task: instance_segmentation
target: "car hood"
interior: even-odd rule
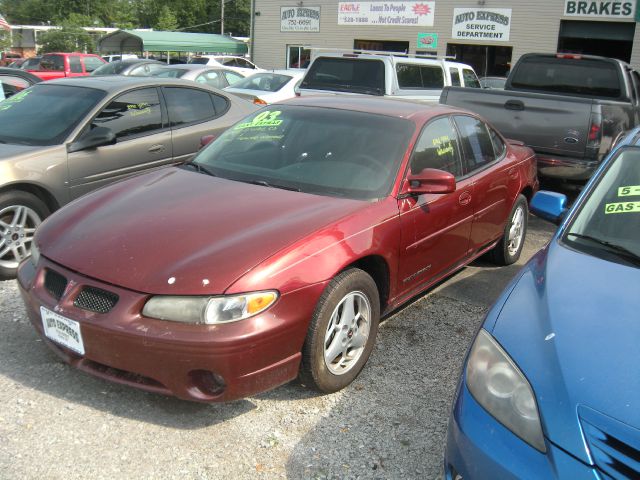
[[[53,215],[39,227],[36,240],[42,254],[55,262],[90,277],[144,293],[183,295],[222,293],[236,280],[264,260],[297,240],[367,204],[367,202],[326,197],[243,183],[213,177],[180,168],[169,168],[132,178],[92,193],[68,205]]]
[[[640,444],[640,421],[640,363],[638,359],[640,336],[640,296],[637,291],[640,269],[601,259],[572,250],[555,240],[539,253],[528,263],[493,326],[485,325],[518,365],[530,382],[535,392],[546,438],[589,464],[579,423],[585,421],[585,416],[578,412],[593,411],[600,412],[602,418],[616,419],[634,432]]]
[[[52,147],[32,146],[23,145],[15,144],[6,144],[0,143],[0,161],[12,159],[19,156],[46,149]]]

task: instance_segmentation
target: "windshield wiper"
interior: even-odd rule
[[[603,246],[608,250],[619,255],[629,260],[638,265],[640,265],[640,255],[620,245],[604,240],[598,238],[590,235],[580,234],[581,233],[568,232],[567,236],[571,235],[581,239],[587,240],[597,244]]]
[[[211,170],[199,163],[197,163],[193,161],[188,161],[181,164],[184,166],[191,166],[195,168],[199,173],[204,173],[210,176],[216,177],[217,175]]]
[[[262,180],[250,180],[252,181],[247,181],[247,183],[273,188],[275,188],[292,191],[301,192],[301,189],[297,187],[288,186],[270,183],[266,181]]]

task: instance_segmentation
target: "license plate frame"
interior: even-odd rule
[[[54,342],[81,355],[85,354],[84,342],[83,341],[80,323],[50,310],[41,305],[40,309],[43,328],[45,336]]]

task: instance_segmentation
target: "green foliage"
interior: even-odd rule
[[[71,52],[78,51],[92,53],[95,49],[95,44],[90,34],[77,25],[69,22],[65,21],[60,29],[53,29],[48,31],[40,36],[40,42],[42,46],[40,53],[55,52]]]
[[[11,46],[11,38],[9,32],[3,29],[0,29],[0,51],[4,51],[9,49]]]
[[[168,5],[164,5],[160,10],[160,13],[156,22],[154,26],[155,29],[161,31],[175,31],[178,27],[178,20],[174,12]]]

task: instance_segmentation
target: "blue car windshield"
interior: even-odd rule
[[[635,265],[640,265],[640,147],[631,147],[620,150],[601,176],[595,186],[585,200],[564,234],[563,240],[580,250],[600,256],[621,258]]]
[[[218,177],[317,194],[367,200],[382,198],[390,192],[415,127],[412,121],[396,117],[330,108],[274,105],[258,111],[229,129],[199,154],[193,161]]]

